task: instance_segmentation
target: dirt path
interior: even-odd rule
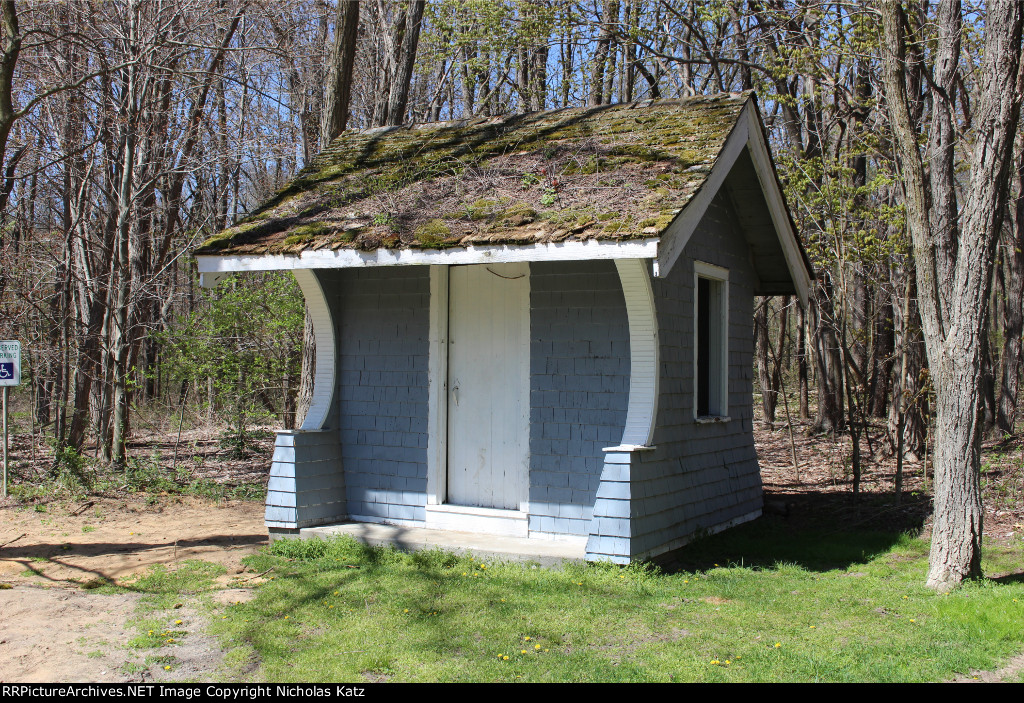
[[[140,632],[136,623],[140,594],[100,594],[83,587],[102,580],[123,584],[157,564],[170,568],[192,558],[223,565],[227,573],[218,580],[225,586],[242,571],[241,559],[266,542],[261,505],[247,502],[212,503],[188,498],[162,497],[155,501],[135,497],[120,499],[98,498],[75,504],[47,503],[45,512],[15,507],[0,507],[0,647],[0,682],[97,682],[184,679],[217,680],[224,653],[203,630],[208,616],[186,599],[177,610],[152,615],[167,622],[163,625],[180,633],[173,646],[139,649],[126,646]],[[225,603],[246,598],[247,591],[218,590],[214,600]]]

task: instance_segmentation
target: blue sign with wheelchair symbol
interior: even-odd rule
[[[12,386],[16,386],[20,384],[20,364],[21,360],[20,355],[20,342],[13,340],[2,340],[0,343],[0,387]]]

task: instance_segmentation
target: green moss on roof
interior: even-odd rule
[[[292,181],[240,223],[209,238],[196,253],[210,255],[298,253],[306,249],[440,248],[485,243],[525,244],[573,239],[625,239],[658,236],[701,187],[750,95],[741,94],[560,110],[519,115],[345,132]]]

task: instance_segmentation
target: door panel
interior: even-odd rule
[[[529,264],[453,266],[449,272],[448,445],[448,503],[517,510],[527,498],[529,394]]]

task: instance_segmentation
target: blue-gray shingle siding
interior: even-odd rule
[[[660,394],[654,441],[656,452],[634,454],[631,468],[633,557],[657,553],[680,545],[693,536],[756,515],[762,507],[760,473],[752,434],[753,287],[754,273],[749,258],[749,250],[726,198],[720,194],[714,201],[668,276],[652,281],[659,326],[660,355]],[[699,424],[694,420],[694,340],[693,301],[694,259],[728,269],[729,334],[728,341],[728,423]]]
[[[350,516],[402,522],[423,521],[427,486],[427,425],[428,413],[429,267],[388,268],[330,270],[320,275],[334,315],[337,334],[339,431],[348,510]]]
[[[604,460],[602,449],[621,442],[628,401],[630,368],[628,320],[621,286],[614,263],[605,261],[531,263],[530,506],[530,531],[588,535]]]

